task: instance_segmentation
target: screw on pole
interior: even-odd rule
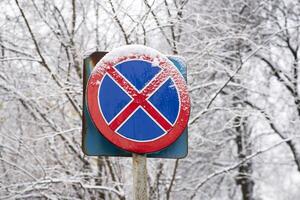
[[[142,155],[133,153],[132,156],[133,162],[133,166],[132,170],[133,174],[133,184],[134,200],[148,200],[147,181],[147,170],[146,155]]]

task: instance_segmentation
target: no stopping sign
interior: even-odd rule
[[[181,74],[173,64],[166,57],[155,50],[144,46],[136,45],[129,45],[114,50],[104,56],[96,66],[91,75],[87,85],[87,99],[88,109],[93,122],[99,131],[111,142],[115,145],[127,151],[138,153],[148,153],[158,151],[172,144],[181,134],[187,125],[190,112],[190,101],[185,81]]]

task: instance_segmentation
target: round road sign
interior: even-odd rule
[[[190,110],[190,101],[185,81],[181,74],[171,61],[166,57],[157,51],[148,47],[137,45],[128,45],[113,50],[100,60],[93,71],[89,79],[87,87],[87,99],[88,109],[93,122],[100,132],[111,142],[115,145],[127,151],[138,153],[148,153],[158,151],[172,144],[181,134],[187,126]]]

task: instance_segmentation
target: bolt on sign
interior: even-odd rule
[[[92,54],[84,60],[84,92],[83,105],[84,109],[83,124],[83,150],[85,154],[99,156],[103,155],[108,156],[131,156],[131,153],[147,154],[147,157],[166,158],[182,158],[186,156],[188,143],[187,138],[187,125],[190,112],[190,101],[186,84],[186,66],[181,58],[173,56],[166,56],[151,48],[140,45],[128,45],[113,50],[110,52],[96,52]]]

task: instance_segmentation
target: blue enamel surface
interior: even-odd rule
[[[164,134],[164,131],[150,118],[149,117],[140,107],[129,119],[126,123],[123,124],[118,131],[120,134],[127,138],[142,141],[151,140],[156,138]]]
[[[173,81],[169,78],[153,95],[149,98],[149,100],[163,115],[167,118],[169,122],[174,123],[177,117],[179,109],[179,101],[175,86]]]
[[[102,112],[107,122],[109,122],[131,101],[131,99],[113,80],[108,76],[106,74],[102,82],[99,92],[99,100]]]
[[[132,61],[127,61],[123,63],[117,65],[116,68],[128,81],[136,87],[136,89],[141,90],[151,80],[152,80],[155,75],[161,70],[160,68],[156,66],[152,66],[152,64],[148,62],[140,60],[130,60]]]
[[[186,67],[187,69],[185,62],[184,64],[184,60],[179,57],[171,56],[168,57],[168,58],[176,67],[180,72],[180,73],[187,83],[187,71]]]

